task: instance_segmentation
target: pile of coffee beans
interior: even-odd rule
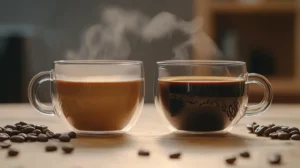
[[[272,153],[274,154],[269,155],[267,159],[268,163],[272,165],[277,165],[281,164],[281,155],[277,153]],[[235,156],[231,156],[226,158],[225,157],[225,162],[230,165],[236,164],[235,163],[238,158]],[[240,157],[245,158],[250,158],[250,153],[247,151],[243,151],[245,152],[241,152],[239,155]]]
[[[249,133],[255,134],[258,136],[270,137],[271,139],[288,140],[300,140],[300,132],[298,128],[297,127],[279,126],[278,126],[274,124],[269,124],[268,126],[264,125],[260,125],[255,122],[251,123],[253,124],[249,124],[248,123],[247,128],[249,131]]]
[[[70,142],[71,140],[72,139],[77,137],[77,134],[75,132],[63,133],[55,133],[48,128],[48,126],[43,125],[39,125],[31,124],[21,121],[12,125],[5,125],[4,127],[0,127],[0,147],[4,149],[9,148],[8,152],[8,156],[11,157],[17,156],[19,153],[19,151],[15,149],[10,148],[11,147],[11,143],[10,142],[18,143],[31,142],[47,142],[51,139],[57,139],[61,142]],[[62,147],[62,149],[66,154],[71,153],[74,149],[71,145],[66,145]],[[53,145],[48,145],[44,148],[46,152],[50,152],[57,151],[57,147]]]

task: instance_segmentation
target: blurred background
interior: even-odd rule
[[[219,59],[247,61],[248,71],[262,74],[268,77],[274,88],[274,103],[300,103],[300,0],[162,0],[84,0],[25,0],[0,0],[0,73],[1,77],[0,88],[0,103],[9,103],[28,102],[27,95],[27,87],[31,78],[40,71],[51,70],[53,61],[65,58],[66,50],[79,48],[82,32],[89,26],[99,23],[101,10],[107,6],[117,5],[128,10],[137,10],[150,17],[154,17],[159,13],[164,11],[169,12],[184,20],[190,21],[196,16],[202,16],[204,23],[204,30],[215,42],[224,55]],[[183,40],[181,36],[172,36],[172,38],[162,38],[150,44],[132,38],[131,45],[132,50],[128,59],[144,61],[146,82],[146,95],[145,102],[153,102],[153,95],[152,91],[156,61],[169,59],[173,58],[172,46]],[[260,101],[262,94],[262,89],[251,85],[250,92],[250,102]],[[49,101],[49,85],[45,84],[41,88],[39,95],[43,101]],[[197,49],[190,59],[201,59]]]

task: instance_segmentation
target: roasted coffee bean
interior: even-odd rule
[[[257,125],[257,123],[256,122],[252,122],[252,125]]]
[[[270,139],[278,139],[278,133],[276,132],[272,132],[274,133],[270,133],[269,136],[270,137],[272,138]]]
[[[35,125],[33,124],[27,124],[30,126],[34,128],[35,128]]]
[[[9,129],[15,130],[16,128],[16,126],[14,125],[7,125],[3,128],[11,128]]]
[[[275,124],[269,124],[268,127],[271,128],[275,126]]]
[[[21,143],[25,141],[25,138],[22,136],[18,135],[14,135],[10,137],[10,141],[12,142],[16,142]]]
[[[69,137],[72,138],[76,138],[77,136],[78,135],[74,132],[72,131],[68,133]]]
[[[234,164],[236,160],[236,157],[233,156],[233,157],[226,158],[225,160],[227,164]]]
[[[299,134],[295,134],[291,136],[291,139],[294,140],[300,140],[300,135]]]
[[[48,152],[52,152],[57,150],[57,146],[53,145],[48,145],[45,147],[45,151]]]
[[[253,125],[251,124],[247,124],[246,128],[247,126],[247,129],[251,132],[249,133],[253,133]]]
[[[253,125],[253,131],[255,134],[255,130],[260,126],[258,125]]]
[[[37,141],[38,139],[38,137],[33,135],[27,135],[27,140],[33,142]]]
[[[53,137],[54,139],[58,139],[61,135],[60,133],[56,133]]]
[[[289,133],[288,128],[289,127],[280,127],[282,128],[278,131]]]
[[[141,149],[138,151],[138,155],[141,156],[149,156],[150,155],[150,151],[145,149]]]
[[[300,132],[296,130],[292,131],[289,133],[290,135],[291,136],[295,134],[299,134],[300,136]]]
[[[269,127],[264,126],[260,126],[255,130],[255,134],[258,136],[262,136],[264,133],[264,131]]]
[[[4,128],[0,127],[0,132],[1,134],[4,130]]]
[[[289,133],[293,131],[298,131],[299,133],[299,129],[295,127],[289,127],[288,130]]]
[[[51,131],[48,129],[43,129],[42,132],[43,134],[47,134],[45,133]]]
[[[36,129],[31,133],[36,133],[34,134],[38,135],[42,132],[40,131],[42,130]]]
[[[27,123],[23,121],[21,121],[15,124],[16,125],[27,125]]]
[[[17,135],[24,137],[25,141],[26,140],[28,136],[24,133],[20,133]]]
[[[62,142],[70,142],[70,138],[71,139],[68,134],[62,134],[61,136],[60,134],[59,140]]]
[[[44,125],[35,125],[35,128],[41,130],[41,131],[47,129],[48,127]]]
[[[3,141],[9,139],[11,137],[6,133],[0,133],[0,141]]]
[[[275,130],[274,131],[280,130],[281,128],[281,126],[274,126],[271,128]]]
[[[17,135],[21,132],[17,130],[16,130],[12,130],[11,136],[12,135]]]
[[[15,149],[9,149],[8,152],[8,157],[14,157],[18,155],[19,153],[19,151]]]
[[[169,156],[170,159],[179,159],[181,157],[181,153],[179,152],[174,152],[176,153],[171,153]]]
[[[28,133],[27,136],[29,135],[38,136],[36,133]]]
[[[33,133],[31,132],[35,130],[34,127],[28,126],[30,127],[26,127],[20,131],[23,133],[27,133],[25,134],[31,133]]]
[[[283,140],[288,140],[290,137],[289,133],[283,132],[279,132],[278,135],[278,139]]]
[[[269,128],[265,130],[264,133],[265,136],[269,136],[269,134],[274,132],[276,131],[272,128]]]
[[[247,151],[243,151],[245,152],[241,152],[240,155],[241,157],[248,158],[250,157],[250,153]]]
[[[45,134],[51,139],[54,135],[54,133],[50,131],[47,131]]]
[[[0,142],[0,147],[4,149],[7,148],[8,148],[12,145],[10,143],[6,142]]]
[[[273,154],[268,157],[268,162],[271,164],[280,164],[281,162],[281,155],[277,153]]]
[[[12,129],[10,128],[5,128],[3,132],[11,136],[12,134]]]
[[[38,137],[38,141],[41,142],[47,142],[48,140],[48,136],[44,134],[39,134]]]
[[[68,154],[73,152],[74,151],[74,147],[70,145],[65,145],[67,146],[63,146],[62,149],[64,152],[64,153]]]

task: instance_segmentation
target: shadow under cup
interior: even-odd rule
[[[126,132],[133,126],[140,114],[144,101],[144,79],[143,66],[142,62],[136,61],[96,61],[58,61],[54,62],[54,67],[52,71],[42,72],[35,76],[30,83],[28,93],[30,102],[35,109],[41,113],[60,116],[72,130],[82,135],[97,134],[118,134]],[[36,91],[39,83],[50,80],[51,86],[52,106],[47,106],[39,102],[36,96]]]

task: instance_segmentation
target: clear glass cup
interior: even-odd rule
[[[270,107],[273,97],[272,87],[269,81],[262,75],[247,72],[246,63],[239,61],[193,60],[169,60],[165,61],[157,62],[156,82],[154,88],[155,104],[158,111],[163,117],[166,123],[171,130],[177,133],[198,134],[221,134],[226,133],[231,130],[234,125],[244,116],[251,116],[264,112]],[[264,95],[263,99],[259,104],[253,105],[248,105],[248,85],[252,83],[260,85],[264,90]]]
[[[123,61],[97,60],[62,60],[60,61],[55,61],[51,71],[41,72],[33,77],[28,87],[28,95],[30,103],[38,112],[49,115],[56,115],[63,119],[71,129],[79,134],[83,134],[87,135],[94,134],[118,134],[126,132],[133,126],[140,114],[144,103],[144,74],[143,63],[139,61]],[[37,97],[38,85],[49,80],[51,84],[51,92],[52,104],[51,106],[41,103]]]

